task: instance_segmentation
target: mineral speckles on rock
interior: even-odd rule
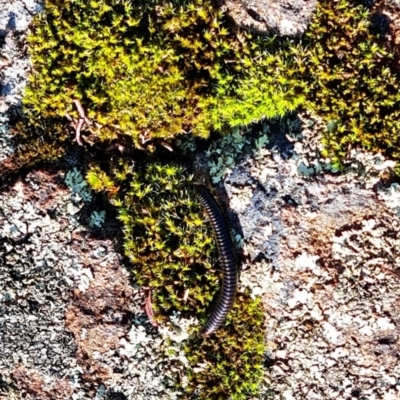
[[[397,183],[393,183],[389,188],[385,189],[381,189],[379,192],[379,197],[385,202],[386,206],[390,209],[399,217],[400,217],[400,185]]]
[[[82,198],[72,197],[64,182],[65,172],[53,173],[35,170],[0,193],[0,374],[1,380],[0,396],[31,399],[67,399],[80,400],[102,395],[106,399],[106,393],[119,393],[129,400],[169,398],[177,398],[175,391],[170,389],[178,379],[184,380],[186,362],[178,339],[186,337],[184,332],[153,332],[147,323],[142,306],[145,296],[129,285],[129,273],[122,268],[119,254],[113,251],[113,241],[94,239],[79,222],[77,212],[83,204]],[[132,331],[140,332],[140,340],[133,336]],[[19,394],[11,384],[13,378]]]
[[[42,380],[46,382],[47,391],[52,382],[56,387],[58,378],[73,375],[77,366],[72,356],[75,349],[73,337],[64,328],[64,317],[70,286],[63,277],[69,275],[72,285],[71,266],[75,261],[79,265],[78,255],[69,249],[70,233],[67,228],[68,222],[62,217],[56,220],[51,219],[46,212],[51,209],[58,210],[62,196],[67,191],[54,191],[51,184],[38,190],[32,189],[38,182],[49,180],[47,174],[39,173],[26,179],[31,183],[18,182],[6,192],[0,194],[1,215],[0,220],[0,252],[1,256],[0,281],[1,304],[0,311],[0,340],[2,347],[0,354],[0,373],[8,380],[12,373],[21,385],[22,392],[34,393],[42,386]],[[36,386],[29,389],[31,383]],[[30,380],[33,375],[38,378]]]
[[[13,148],[11,142],[11,134],[8,127],[9,114],[12,109],[14,113],[21,105],[21,101],[24,89],[26,85],[31,68],[31,64],[26,45],[26,37],[29,25],[34,15],[43,10],[42,1],[26,0],[0,0],[0,162],[13,152]]]
[[[30,58],[27,51],[26,38],[28,27],[35,14],[42,11],[42,1],[18,1],[0,0],[0,35],[3,39],[0,51],[0,64],[1,68],[0,83],[1,87],[0,110],[1,113],[6,113],[11,105],[20,106],[23,92],[31,69]]]
[[[58,379],[60,378],[47,379],[41,374],[32,369],[29,370],[22,365],[18,365],[12,372],[13,377],[19,387],[28,393],[32,396],[41,400],[66,399],[72,397],[73,391],[71,383],[66,378]]]
[[[380,383],[398,379],[400,371],[396,359],[398,348],[399,326],[398,322],[399,294],[399,285],[398,278],[383,266],[399,255],[396,247],[391,246],[391,254],[383,258],[376,249],[365,246],[360,257],[360,251],[349,251],[339,257],[335,252],[334,258],[339,261],[345,269],[342,275],[336,276],[336,271],[331,272],[331,279],[321,279],[318,269],[325,270],[315,264],[315,256],[311,256],[307,266],[307,254],[303,252],[303,267],[292,273],[286,270],[273,273],[277,289],[279,285],[288,287],[289,294],[285,303],[285,298],[274,296],[277,290],[269,290],[264,296],[268,327],[267,331],[268,337],[286,356],[283,360],[272,352],[275,362],[271,372],[271,387],[277,393],[290,393],[292,399],[310,398],[317,399],[350,398],[350,392],[358,387],[363,387],[363,394],[369,398],[381,399],[391,391],[398,394],[398,389],[386,387]],[[360,237],[360,243],[368,242],[367,237]],[[281,375],[279,370],[284,368],[285,373]],[[351,235],[354,241],[355,230]],[[314,387],[318,387],[317,391],[313,392]],[[291,286],[286,285],[289,279]],[[295,274],[300,275],[297,280]]]
[[[178,381],[180,387],[184,388],[187,384],[186,371],[189,363],[181,346],[182,341],[188,339],[188,329],[197,322],[193,319],[185,319],[175,315],[170,318],[170,323],[160,328],[159,335],[148,333],[142,325],[140,321],[136,321],[131,328],[128,335],[129,341],[122,339],[123,348],[119,351],[122,373],[125,379],[120,381],[118,387],[133,400],[140,399],[177,399],[182,393],[178,390],[172,390],[167,388],[176,386]]]
[[[224,186],[228,194],[231,208],[237,215],[244,235],[244,253],[252,261],[243,264],[240,285],[250,287],[254,295],[261,295],[266,313],[267,337],[271,367],[262,393],[268,393],[270,399],[349,399],[353,397],[373,399],[400,399],[400,369],[397,356],[400,348],[400,234],[400,220],[397,214],[400,206],[400,199],[396,183],[386,190],[378,181],[395,165],[380,155],[374,155],[354,150],[346,161],[346,173],[339,175],[320,173],[316,176],[303,177],[298,168],[300,162],[321,166],[321,171],[329,170],[329,160],[321,159],[311,131],[304,135],[293,135],[288,131],[291,147],[286,151],[275,143],[277,136],[271,135],[267,147],[239,158],[224,180]]]
[[[10,155],[14,151],[13,146],[11,140],[11,135],[10,133],[8,124],[9,120],[8,116],[6,114],[0,113],[0,163]]]
[[[226,0],[224,6],[229,14],[239,26],[253,30],[259,33],[265,33],[277,32],[281,35],[300,35],[305,31],[316,6],[317,0]]]
[[[75,356],[84,370],[83,378],[86,382],[100,379],[104,381],[112,377],[112,365],[107,362],[107,355],[114,353],[118,346],[119,340],[127,334],[130,326],[125,322],[134,311],[133,306],[135,293],[129,285],[129,276],[127,272],[122,270],[119,264],[119,260],[116,254],[103,245],[100,249],[92,247],[91,251],[83,260],[90,272],[86,286],[74,291],[73,300],[66,310],[66,328],[74,334],[76,343],[78,347]]]

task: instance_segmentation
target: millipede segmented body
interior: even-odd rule
[[[228,313],[233,306],[235,299],[238,281],[237,270],[237,261],[228,227],[220,209],[216,201],[206,187],[200,185],[196,185],[197,193],[202,204],[211,223],[215,236],[220,259],[220,263],[223,275],[221,291],[216,305],[212,313],[207,322],[199,333],[203,336],[207,336],[216,331],[223,323]]]

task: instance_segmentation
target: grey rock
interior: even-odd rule
[[[171,324],[157,332],[150,326],[143,310],[144,293],[129,286],[129,272],[122,267],[120,254],[114,250],[114,240],[93,238],[79,221],[79,214],[84,202],[76,197],[74,190],[61,183],[66,177],[65,172],[51,173],[44,171],[32,171],[23,178],[0,191],[0,399],[53,400],[80,400],[92,398],[105,398],[105,391],[115,391],[124,394],[126,400],[149,399],[177,399],[178,395],[172,387],[187,370],[187,362],[179,341],[186,338],[181,332],[188,329],[188,322],[179,316],[171,317]],[[78,171],[74,168],[66,182],[77,182]],[[191,325],[199,322],[189,321]]]
[[[229,15],[232,17],[236,24],[240,26],[262,34],[272,33],[276,32],[280,35],[285,36],[296,36],[302,34],[306,29],[317,4],[317,0],[226,0],[224,7]]]
[[[9,117],[11,113],[19,113],[21,108],[21,101],[31,68],[30,56],[27,51],[26,43],[26,39],[30,24],[34,16],[43,9],[42,0],[0,0],[0,162],[2,161],[13,152],[12,140],[12,136],[8,126]]]
[[[375,399],[398,399],[400,394],[399,380],[400,370],[397,357],[400,347],[400,289],[399,278],[400,219],[397,214],[400,206],[400,186],[395,184],[388,188],[380,181],[396,164],[378,154],[352,150],[345,162],[345,172],[333,174],[329,159],[321,157],[319,135],[324,127],[317,117],[312,124],[309,116],[300,115],[301,135],[295,121],[267,121],[261,132],[243,133],[244,138],[236,143],[258,143],[251,136],[270,134],[266,146],[248,148],[244,146],[242,154],[221,174],[222,164],[218,172],[227,195],[231,212],[239,221],[237,230],[242,232],[243,255],[239,290],[249,288],[254,296],[261,296],[266,319],[267,366],[260,396],[251,399],[296,400],[308,399],[319,400],[362,398]],[[223,144],[227,147],[215,146],[223,154],[225,148],[232,154],[232,140],[224,138]]]

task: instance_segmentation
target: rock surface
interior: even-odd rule
[[[182,378],[187,361],[179,346],[185,337],[184,329],[187,322],[175,315],[170,325],[156,332],[151,328],[143,309],[144,293],[130,286],[129,274],[123,266],[113,240],[96,238],[91,230],[80,224],[84,197],[89,200],[90,194],[74,168],[73,173],[33,171],[0,193],[0,399],[18,398],[47,400],[54,399],[142,399],[177,398],[177,392],[168,388]],[[74,187],[68,188],[64,182],[74,183]]]
[[[13,152],[12,137],[8,124],[11,117],[19,112],[23,91],[26,85],[31,68],[31,64],[26,43],[26,36],[28,32],[30,23],[35,15],[43,9],[41,0],[0,0],[0,112],[0,162],[2,161]]]
[[[214,145],[227,160],[232,150],[228,147],[233,143],[240,143],[242,151],[223,173],[223,185],[229,199],[230,208],[239,224],[235,230],[242,233],[241,243],[245,257],[241,277],[242,287],[249,287],[255,295],[262,295],[266,317],[266,333],[269,350],[267,360],[268,367],[262,393],[270,399],[298,400],[303,399],[400,399],[400,367],[397,359],[400,348],[400,187],[395,184],[387,188],[382,181],[394,164],[381,156],[353,151],[349,157],[345,174],[332,174],[332,166],[319,155],[321,126],[318,120],[302,115],[300,120],[279,121],[263,127],[256,135],[250,134],[240,142],[233,135]],[[212,150],[209,155],[213,167],[215,154]],[[222,162],[218,173],[221,177]],[[268,134],[271,140],[263,140]]]
[[[306,29],[317,4],[317,0],[225,0],[224,7],[228,14],[232,17],[236,24],[243,28],[249,29],[258,33],[264,34],[277,32],[281,36],[297,36],[302,34]]]
[[[215,184],[222,182],[236,225],[236,238],[246,257],[241,274],[241,288],[250,287],[254,295],[262,295],[266,317],[266,334],[269,351],[266,357],[266,374],[259,399],[293,400],[314,399],[342,399],[395,400],[400,398],[400,334],[399,237],[400,191],[396,184],[386,188],[382,179],[393,164],[380,156],[354,151],[349,159],[345,174],[337,175],[329,161],[320,156],[320,139],[324,127],[317,118],[305,115],[263,124],[255,134],[236,132],[213,144],[207,153],[210,171]],[[144,294],[129,285],[129,276],[112,239],[94,237],[79,217],[82,207],[88,208],[92,198],[77,168],[67,171],[33,171],[2,190],[0,199],[0,399],[158,399],[177,399],[180,390],[170,388],[175,384],[185,385],[187,361],[181,350],[181,344],[194,320],[184,320],[178,315],[171,317],[171,323],[157,332],[150,326],[143,310]],[[41,8],[41,1],[0,0],[0,162],[13,151],[7,126],[9,118],[20,103],[30,64],[24,39],[31,19]],[[260,32],[273,29],[285,36],[303,32],[316,1],[265,2],[228,0],[226,6],[237,23]],[[93,221],[96,227],[103,219],[98,215]],[[393,10],[391,21],[399,21]]]

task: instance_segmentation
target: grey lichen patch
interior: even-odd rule
[[[387,172],[389,172],[395,168],[396,163],[393,161],[386,158],[380,153],[373,154],[359,149],[352,149],[348,157],[344,163],[346,172],[348,176],[354,174],[362,181],[365,188],[371,189],[380,182],[382,176]]]
[[[105,400],[109,393],[120,393],[128,399],[177,399],[179,390],[173,388],[178,381],[184,386],[187,362],[181,349],[181,344],[193,322],[184,320],[179,315],[158,333],[150,326],[143,310],[144,295],[130,285],[129,273],[122,267],[120,255],[114,251],[114,243],[110,240],[93,239],[70,211],[71,204],[79,208],[83,203],[74,204],[67,188],[61,184],[64,173],[54,174],[35,170],[0,194],[0,373],[3,383],[0,388],[0,398],[52,399],[70,399],[77,400],[93,398],[102,393]]]
[[[188,338],[191,327],[198,323],[193,319],[184,319],[177,313],[170,318],[170,323],[158,328],[158,333],[148,331],[143,325],[143,319],[136,319],[129,332],[129,340],[121,339],[123,346],[120,352],[122,361],[124,378],[116,388],[130,399],[148,399],[155,400],[161,398],[169,400],[180,398],[183,394],[182,390],[187,384],[186,372],[189,364],[182,347],[182,342]]]
[[[249,157],[262,158],[268,153],[277,162],[290,159],[290,164],[297,169],[297,175],[310,176],[317,175],[323,171],[336,172],[335,167],[331,165],[330,159],[322,156],[323,149],[322,136],[325,126],[320,118],[309,113],[302,113],[297,115],[293,114],[281,119],[276,119],[265,121],[257,126],[242,130],[237,129],[212,143],[205,153],[208,170],[214,184],[218,184],[231,174],[238,162],[242,162]]]
[[[89,225],[91,227],[95,227],[99,228],[100,227],[104,224],[106,215],[106,213],[103,209],[102,211],[93,211],[90,216]]]
[[[73,168],[73,169],[67,172],[65,176],[65,182],[71,191],[71,197],[74,203],[78,203],[82,201],[86,202],[90,202],[93,197],[93,193],[91,189],[85,179],[83,175],[77,168]]]
[[[225,0],[224,7],[228,13],[239,26],[264,34],[276,32],[281,35],[300,35],[305,31],[316,6],[317,0]]]
[[[68,300],[70,288],[78,284],[74,271],[79,271],[79,256],[70,246],[71,232],[68,228],[68,222],[61,209],[62,196],[67,194],[65,190],[42,186],[38,191],[37,186],[40,182],[53,179],[43,173],[29,175],[26,179],[27,183],[18,182],[6,192],[0,194],[1,211],[0,216],[0,251],[1,257],[0,280],[1,305],[0,310],[0,338],[2,345],[0,356],[0,372],[8,383],[11,383],[11,374],[15,375],[20,370],[20,389],[24,392],[29,392],[21,378],[34,373],[46,380],[56,379],[75,375],[77,364],[72,355],[75,349],[73,337],[64,329],[64,316]],[[25,375],[21,367],[31,371]],[[65,395],[58,398],[69,398]]]
[[[90,203],[93,199],[93,192],[82,173],[78,168],[75,167],[66,173],[64,181],[70,190],[70,201],[65,203],[68,210],[68,212],[75,221],[77,221],[77,216],[83,205],[83,203]],[[106,217],[106,212],[103,210],[93,210],[90,214],[88,222],[90,228],[101,228],[104,224]]]
[[[250,129],[244,130],[236,129],[221,138],[217,140],[213,141],[205,153],[207,164],[208,172],[214,184],[220,183],[226,176],[230,174],[237,163],[247,152],[255,153],[267,145],[269,141],[269,137],[271,132],[271,126],[266,123],[261,125],[259,129]]]
[[[368,216],[368,211],[352,224],[343,226],[341,231],[326,241],[327,256],[318,255],[318,250],[308,241],[308,249],[303,249],[300,255],[296,257],[289,251],[285,251],[286,264],[281,271],[273,273],[273,293],[279,293],[279,296],[269,294],[265,299],[267,312],[270,317],[268,339],[280,349],[270,353],[275,363],[271,371],[271,385],[278,392],[287,394],[284,398],[300,399],[307,394],[307,398],[318,399],[350,398],[357,388],[362,388],[362,395],[366,398],[397,398],[399,394],[398,382],[400,371],[396,358],[399,347],[398,340],[400,336],[399,315],[400,284],[398,278],[399,219],[394,220],[390,214],[378,208],[373,216]],[[312,381],[312,386],[303,384]]]
[[[14,150],[14,149],[11,138],[12,138],[8,123],[9,123],[9,119],[6,113],[0,113],[0,162],[1,162],[9,156]]]
[[[42,1],[38,0],[0,0],[0,61],[0,68],[2,72],[0,79],[1,94],[0,103],[0,113],[6,113],[11,106],[20,106],[24,88],[25,88],[31,68],[31,62],[26,46],[26,36],[28,32],[29,26],[34,16],[43,10]]]
[[[218,183],[231,171],[234,166],[238,156],[240,155],[246,143],[249,144],[249,141],[244,134],[238,128],[231,133],[218,140],[213,142],[205,154],[206,155],[209,172],[213,183]]]
[[[31,70],[31,63],[26,44],[26,38],[28,31],[29,25],[35,15],[43,9],[41,0],[0,0],[0,106],[0,162],[10,155],[14,150],[12,143],[12,135],[8,126],[9,117],[11,112],[14,113],[19,112],[24,89],[27,83],[29,74]]]
[[[382,188],[378,193],[385,203],[387,207],[395,213],[397,217],[400,217],[400,186],[398,183],[394,183],[388,188]]]

